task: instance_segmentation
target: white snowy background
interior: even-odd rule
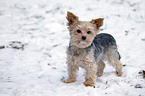
[[[0,96],[145,96],[145,78],[139,73],[141,70],[145,70],[145,0],[0,0]],[[101,28],[101,33],[108,33],[114,36],[116,40],[118,45],[119,51],[122,57],[121,61],[124,65],[123,70],[123,76],[119,77],[115,75],[115,69],[112,67],[107,65],[105,69],[102,77],[96,78],[96,83],[95,87],[87,87],[83,85],[84,80],[84,70],[82,69],[79,70],[78,75],[77,82],[69,84],[65,84],[60,80],[68,78],[66,67],[66,49],[69,43],[69,33],[67,29],[66,22],[67,22],[66,17],[67,11],[73,12],[75,14],[82,20],[88,21],[92,19],[100,18],[100,17],[104,18],[104,24]]]

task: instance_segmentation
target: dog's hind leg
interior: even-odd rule
[[[103,71],[105,67],[105,63],[101,60],[97,63],[97,76],[99,77],[103,75]]]
[[[116,72],[118,76],[122,76],[123,72],[122,71],[122,65],[120,61],[119,60],[119,56],[120,56],[117,51],[113,51],[115,50],[114,49],[110,49],[107,53],[106,51],[106,57],[109,62],[116,70]],[[117,58],[116,56],[118,54]],[[113,52],[115,52],[117,52],[115,53]]]

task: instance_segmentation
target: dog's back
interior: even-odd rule
[[[118,51],[117,52],[117,47],[115,39],[113,38],[114,37],[109,34],[105,33],[102,33],[97,35],[96,36],[93,41],[94,47],[95,47],[95,51],[94,56],[97,57],[101,57],[99,56],[100,54],[102,58],[103,54],[104,54],[108,51],[109,51],[110,48],[112,52],[111,53],[115,55],[115,58],[116,56],[119,60],[121,57]],[[95,58],[98,59],[100,58]]]

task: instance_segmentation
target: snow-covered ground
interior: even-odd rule
[[[140,74],[138,72],[145,69],[145,0],[0,0],[0,96],[145,96],[145,78]],[[65,64],[66,58],[65,52],[69,42],[69,33],[67,29],[66,22],[66,15],[67,11],[73,12],[75,14],[82,20],[89,20],[104,17],[104,24],[101,28],[101,33],[107,33],[112,34],[115,38],[119,47],[119,51],[122,57],[121,61],[124,65],[123,69],[123,73],[124,73],[122,77],[117,77],[115,74],[115,70],[110,66],[106,66],[104,74],[102,77],[96,78],[96,83],[95,87],[87,87],[83,85],[84,79],[84,70],[81,68],[78,74],[77,82],[69,84],[64,84],[61,80],[68,77]]]

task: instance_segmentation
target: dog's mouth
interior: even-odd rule
[[[73,45],[74,45],[79,48],[85,48],[90,46],[91,45],[91,41],[85,40],[74,40],[70,43]]]
[[[82,40],[78,42],[77,46],[80,48],[85,48],[91,45],[90,44],[88,41],[86,41]]]
[[[81,43],[79,44],[86,44],[87,42],[83,40],[79,42]]]

